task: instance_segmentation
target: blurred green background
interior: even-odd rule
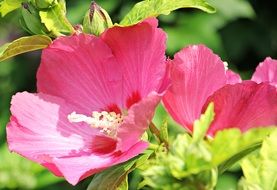
[[[193,9],[182,9],[174,12],[168,16],[159,16],[160,26],[168,33],[167,52],[168,56],[172,57],[177,51],[188,44],[197,44],[201,43],[205,44],[219,54],[223,60],[228,62],[230,68],[240,73],[243,79],[248,79],[259,62],[263,61],[267,55],[277,59],[277,3],[273,1],[259,0],[209,0],[210,3],[217,8],[217,13],[212,15]],[[73,187],[60,178],[56,178],[49,172],[38,165],[28,161],[15,154],[11,154],[7,149],[5,133],[5,126],[9,118],[9,107],[11,96],[19,91],[23,91],[36,92],[36,87],[35,74],[40,61],[40,51],[24,54],[0,63],[0,170],[0,189],[41,189],[45,190],[66,189],[86,189],[91,178],[84,181]],[[18,12],[14,12],[7,15],[4,19],[0,17],[0,45],[13,40],[21,36],[28,35],[20,27],[18,20],[19,16]],[[98,0],[97,3],[107,10],[110,14],[114,22],[119,22],[137,1],[125,0]],[[90,0],[75,1],[73,0],[67,0],[68,19],[74,24],[81,23],[84,15],[90,4]],[[217,190],[227,190],[236,189],[236,184],[241,174],[239,167],[234,168],[219,179]],[[166,114],[163,109],[159,106],[155,120],[158,124],[164,118]],[[140,178],[136,173],[132,173],[130,178],[131,182],[131,189],[135,187]],[[172,130],[172,133],[176,133],[176,130]]]

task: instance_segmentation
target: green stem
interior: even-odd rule
[[[162,144],[160,143],[164,143],[165,146],[167,150],[169,149],[169,145],[167,141],[166,141],[160,137],[160,132],[158,128],[157,128],[153,122],[151,122],[149,126],[150,130],[155,136],[158,142],[158,143]]]

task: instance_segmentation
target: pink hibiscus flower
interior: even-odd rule
[[[277,124],[277,92],[275,87],[277,74],[277,62],[268,58],[262,63],[258,67],[251,81],[245,81],[241,82],[239,75],[227,69],[226,64],[208,48],[202,45],[195,45],[185,48],[176,54],[173,61],[171,61],[171,69],[170,73],[172,82],[172,85],[163,98],[163,102],[166,108],[173,118],[177,122],[190,131],[193,131],[193,123],[205,110],[210,102],[213,102],[215,106],[215,118],[208,131],[208,135],[213,136],[219,130],[227,128],[239,128],[242,132],[250,128]]]
[[[134,26],[126,27],[117,26],[107,30],[99,37],[84,34],[74,35],[70,37],[61,37],[57,39],[47,48],[43,50],[41,63],[37,75],[37,81],[38,93],[34,94],[25,92],[16,94],[12,99],[11,106],[12,115],[7,128],[7,136],[9,149],[29,159],[39,163],[58,176],[63,176],[70,183],[74,185],[84,178],[113,165],[126,161],[144,151],[148,144],[140,139],[153,115],[156,106],[159,102],[165,87],[164,82],[166,70],[165,53],[166,34],[158,28],[156,19],[149,19]]]

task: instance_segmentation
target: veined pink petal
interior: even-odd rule
[[[273,85],[277,87],[277,60],[273,59],[272,59],[269,57],[268,57],[261,63],[260,63],[256,69],[255,73],[253,75],[251,80],[256,82],[259,83],[264,82],[268,82]]]
[[[86,155],[90,153],[99,154],[106,154],[114,151],[116,147],[116,142],[107,137],[101,137],[98,131],[90,127],[86,124],[78,123],[71,124],[66,117],[73,111],[74,107],[70,107],[70,105],[62,99],[54,96],[46,95],[41,93],[37,94],[32,94],[24,92],[15,95],[12,100],[11,111],[12,113],[11,120],[7,127],[7,136],[9,149],[22,155],[47,167],[52,171],[57,174],[59,173],[52,163],[53,158],[69,156],[75,156]],[[111,150],[112,145],[115,148]]]
[[[79,157],[72,157],[58,158],[54,160],[54,162],[63,174],[67,181],[73,185],[75,185],[81,180],[91,175],[101,171],[111,166],[124,162],[133,157],[144,151],[147,148],[148,144],[142,141],[141,141],[132,146],[130,149],[123,153],[119,152],[112,155],[105,156],[89,155],[83,155]]]
[[[208,99],[205,106],[203,108],[203,112],[207,106],[210,102],[214,102],[215,108],[215,119],[212,124],[208,132],[209,135],[213,136],[217,131],[228,128],[238,128],[242,131],[246,131],[250,128],[268,126],[277,124],[277,93],[276,88],[266,83],[257,84],[257,83],[250,81],[246,81],[241,83],[233,85],[227,85],[216,92],[210,97]]]
[[[236,73],[231,70],[227,70],[226,72],[227,80],[227,84],[232,84],[241,83],[242,81],[240,75]]]
[[[164,97],[163,102],[166,108],[173,118],[179,123],[191,131],[193,122],[198,119],[201,114],[201,110],[207,98],[226,83],[226,78],[224,65],[220,58],[216,55],[209,49],[203,45],[193,45],[185,48],[175,55],[173,62],[171,73],[171,77],[172,85]]]
[[[128,114],[124,119],[124,120],[123,124],[119,127],[117,136],[118,138],[118,144],[117,149],[121,151],[125,151],[129,149],[131,146],[139,141],[142,135],[146,130],[154,114],[156,106],[160,101],[162,97],[163,94],[157,94],[157,93],[153,91],[148,96],[144,98],[139,102],[135,104],[128,110]]]
[[[136,25],[128,27],[124,27],[116,26],[105,31],[100,37],[108,44],[116,58],[118,63],[122,65],[124,76],[123,92],[124,105],[128,108],[130,107],[128,99],[132,99],[134,93],[139,93],[141,98],[145,97],[152,91],[158,91],[163,79],[166,68],[165,57],[165,48],[166,34],[161,29],[157,28],[157,19],[150,19]],[[132,101],[130,102],[136,103],[136,101]]]
[[[43,50],[41,64],[38,71],[37,78],[38,91],[48,94],[64,98],[67,101],[79,107],[82,112],[87,114],[91,114],[91,111],[98,111],[106,108],[107,106],[115,104],[121,108],[122,102],[122,75],[121,70],[110,48],[99,38],[85,34],[81,34],[68,37],[61,37],[56,40],[47,48]]]

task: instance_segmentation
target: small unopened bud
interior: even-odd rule
[[[91,4],[90,8],[86,14],[84,18],[83,25],[83,29],[85,33],[89,33],[98,36],[108,28],[112,26],[113,25],[110,17],[108,13],[102,8],[99,5],[98,6],[94,0]]]

